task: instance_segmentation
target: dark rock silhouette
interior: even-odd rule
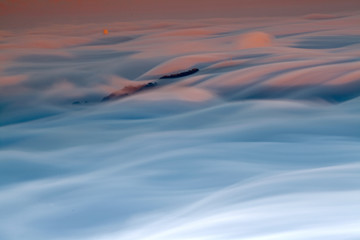
[[[199,71],[199,69],[198,68],[194,68],[192,69],[191,69],[187,71],[182,72],[168,75],[163,75],[165,76],[160,77],[160,79],[177,78],[187,76],[195,73]]]
[[[126,86],[118,91],[114,92],[107,96],[102,99],[102,101],[106,101],[119,99],[130,95],[133,94],[137,93],[141,91],[147,90],[149,89],[157,86],[157,83],[155,82],[148,82],[150,83],[142,84],[138,85]]]
[[[155,82],[151,82],[144,84],[132,85],[126,86],[123,88],[117,91],[110,94],[102,99],[102,102],[106,101],[119,99],[128,96],[157,86],[157,82],[153,81]],[[199,71],[199,69],[198,68],[194,68],[183,72],[167,75],[160,77],[160,79],[177,78],[187,76],[195,73]],[[77,104],[79,103],[75,103],[73,104]]]

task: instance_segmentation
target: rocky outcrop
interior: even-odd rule
[[[106,101],[119,99],[136,93],[158,86],[156,82],[149,82],[149,83],[137,85],[126,86],[118,91],[114,92],[107,96],[102,99],[102,101]]]
[[[110,94],[102,99],[103,103],[105,101],[114,100],[129,96],[130,95],[150,89],[155,87],[159,84],[157,82],[153,81],[154,82],[149,82],[145,84],[141,84],[125,86],[125,87],[117,91]],[[193,74],[199,71],[199,69],[198,68],[194,68],[189,70],[181,72],[168,75],[165,75],[159,78],[160,79],[176,78],[183,77]]]
[[[160,79],[177,78],[187,76],[195,73],[199,71],[199,69],[198,68],[194,68],[192,69],[191,69],[187,71],[182,72],[168,75],[163,75],[165,76],[160,77]]]

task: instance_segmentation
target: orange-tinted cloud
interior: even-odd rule
[[[26,79],[27,76],[23,74],[21,75],[5,76],[0,76],[0,86],[7,86],[14,85],[18,84],[22,82]]]
[[[266,33],[262,32],[249,32],[251,33],[244,34],[240,36],[238,41],[237,42],[237,46],[235,46],[239,49],[253,48],[266,47],[272,46],[272,36]]]

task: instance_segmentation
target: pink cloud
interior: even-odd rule
[[[27,77],[26,75],[20,74],[22,75],[5,76],[0,76],[0,86],[7,86],[16,85],[24,81]]]
[[[31,22],[42,23],[46,20],[50,22],[84,21],[89,22],[98,22],[112,20],[157,19],[168,19],[179,18],[183,19],[194,18],[223,17],[234,17],[255,16],[259,17],[266,16],[284,16],[303,15],[317,12],[326,14],[343,11],[353,11],[360,8],[360,2],[356,0],[339,1],[335,0],[245,0],[200,0],[196,1],[190,0],[175,1],[161,0],[94,0],[54,0],[40,1],[18,0],[16,1],[8,0],[0,4],[0,17],[3,17],[1,26],[14,25],[22,26],[27,25]]]
[[[251,33],[247,33],[240,36],[236,43],[236,48],[239,49],[255,48],[264,47],[268,47],[272,46],[273,37],[269,34],[262,32],[249,32]]]

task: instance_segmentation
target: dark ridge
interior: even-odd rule
[[[149,82],[149,83],[137,85],[133,85],[127,86],[123,88],[118,91],[112,93],[102,99],[102,102],[106,101],[119,99],[139,92],[144,91],[157,86],[157,82]],[[187,76],[195,73],[199,71],[199,69],[198,68],[194,68],[189,70],[182,72],[169,75],[164,75],[159,79],[176,78]],[[80,104],[76,102],[72,104]]]
[[[85,100],[83,101],[75,101],[71,104],[76,105],[86,104],[89,102]]]
[[[338,85],[323,85],[309,84],[301,86],[267,86],[250,84],[242,86],[230,88],[218,88],[216,93],[223,98],[229,101],[237,101],[253,99],[265,100],[266,99],[286,99],[309,100],[322,100],[334,104],[341,103],[360,97],[360,81],[359,81]]]
[[[305,39],[301,41],[297,43],[296,42],[295,48],[311,49],[330,49],[346,47],[351,45],[358,44],[360,43],[360,35],[345,35],[343,36],[316,36],[304,38]]]
[[[187,76],[195,73],[199,71],[199,69],[198,68],[194,68],[183,72],[167,75],[165,75],[159,78],[162,79],[177,78]]]
[[[114,92],[107,96],[102,99],[102,102],[106,101],[119,99],[136,93],[158,86],[156,82],[149,82],[149,83],[133,86],[127,86],[123,88],[118,91]]]

